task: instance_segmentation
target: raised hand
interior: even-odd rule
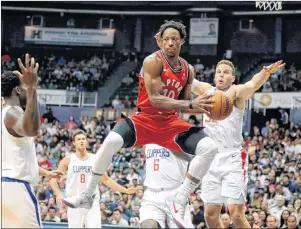
[[[20,69],[22,73],[21,73],[18,71],[14,71],[13,73],[21,79],[26,85],[31,86],[36,86],[38,81],[38,76],[37,72],[38,72],[39,65],[37,62],[35,65],[35,59],[33,58],[32,57],[29,61],[29,54],[26,54],[25,57],[25,68],[20,58],[18,58],[18,64]]]
[[[161,41],[160,32],[159,32],[153,37],[156,39],[157,44],[161,50],[162,47],[161,46]]]
[[[264,66],[263,68],[269,73],[271,74],[276,72],[280,69],[282,69],[285,65],[281,59],[280,61],[278,61],[268,66]]]

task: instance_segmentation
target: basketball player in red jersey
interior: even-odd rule
[[[190,101],[191,87],[194,77],[194,68],[183,59],[179,57],[181,46],[184,42],[186,35],[185,26],[178,22],[172,21],[168,21],[160,27],[160,34],[162,41],[162,49],[145,58],[139,77],[138,112],[129,117],[123,117],[117,123],[107,137],[97,153],[95,162],[92,168],[93,175],[86,190],[78,196],[63,199],[63,201],[67,206],[77,208],[79,207],[90,208],[93,202],[92,196],[101,176],[105,173],[115,152],[124,147],[140,146],[151,143],[160,145],[173,151],[179,154],[189,154],[193,156],[185,179],[178,192],[173,196],[167,198],[166,203],[176,223],[180,228],[184,227],[183,219],[186,205],[190,194],[195,188],[206,173],[217,152],[217,147],[214,141],[205,134],[201,128],[193,126],[177,117],[177,110],[191,110],[194,112],[209,114],[206,108],[210,108],[213,101],[211,95],[204,95]]]

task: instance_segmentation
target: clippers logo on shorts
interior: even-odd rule
[[[42,39],[42,31],[40,30],[33,30],[31,35],[31,39]]]
[[[90,173],[92,168],[92,166],[83,166],[73,165],[73,172],[76,173]]]
[[[147,159],[152,158],[169,158],[170,156],[170,152],[165,148],[161,148],[157,149],[148,149],[146,153],[146,157]]]

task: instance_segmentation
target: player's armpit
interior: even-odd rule
[[[157,57],[153,55],[148,57],[144,60],[143,67],[143,73],[145,85],[150,101],[155,108],[170,110],[177,109],[185,109],[189,108],[189,101],[187,100],[177,100],[167,97],[163,95],[163,83],[161,79],[162,64],[161,60]]]

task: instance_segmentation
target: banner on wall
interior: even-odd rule
[[[25,32],[24,39],[25,43],[34,44],[59,45],[82,46],[113,46],[114,42],[114,35],[115,29],[89,29],[67,28],[57,28],[45,27],[29,26],[25,26]]]
[[[190,45],[201,44],[218,44],[218,39],[219,19],[217,18],[191,18],[190,21],[190,30],[189,43]]]
[[[258,108],[275,109],[279,107],[287,109],[291,108],[293,104],[294,98],[300,99],[301,101],[301,93],[299,92],[285,92],[281,93],[274,92],[270,93],[255,93],[253,97],[254,99],[254,108]]]

